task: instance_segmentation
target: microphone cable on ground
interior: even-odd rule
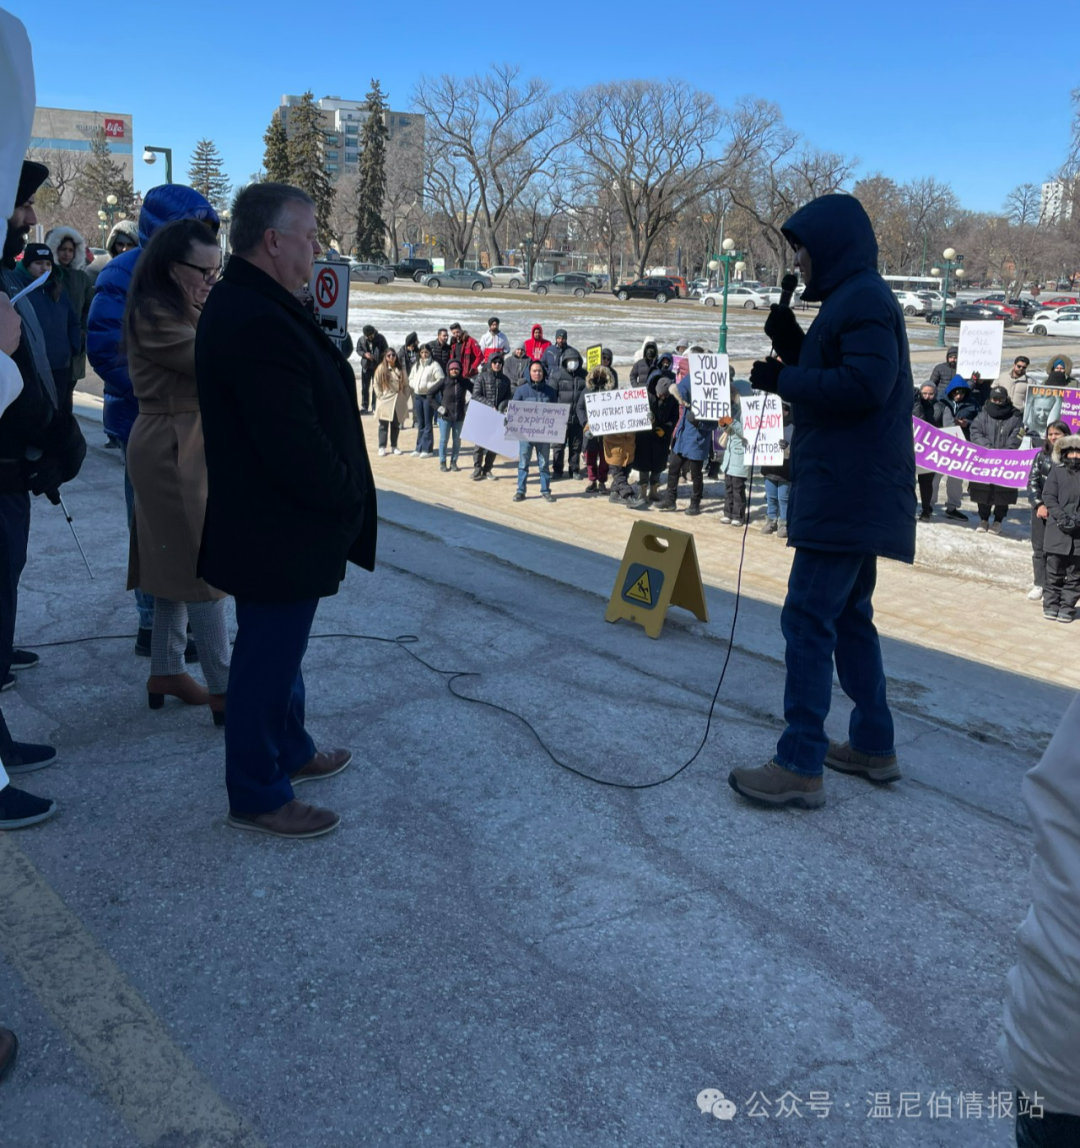
[[[458,679],[483,676],[479,671],[447,670],[434,666],[410,648],[421,641],[417,635],[405,634],[394,637],[337,632],[310,635],[310,640],[346,639],[395,645],[428,670],[445,678],[447,689],[453,697],[468,703],[493,709],[518,720],[531,732],[538,745],[556,766],[582,779],[605,787],[627,790],[646,790],[666,784],[677,777],[696,761],[707,743],[716,706],[731,659],[741,599],[741,588],[749,523],[749,506],[755,467],[752,461],[749,470],[746,501],[732,616],[727,639],[727,646],[716,687],[712,696],[702,737],[694,753],[673,772],[656,780],[638,783],[610,780],[587,773],[561,760],[546,742],[528,718],[514,710],[495,702],[469,697],[453,688]],[[27,643],[25,648],[34,649],[52,648],[95,641],[131,640],[131,634],[118,635],[99,635],[37,643]],[[752,460],[756,455],[757,443],[761,430],[760,424],[750,452]]]

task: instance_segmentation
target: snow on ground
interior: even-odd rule
[[[916,563],[940,573],[975,581],[990,581],[1026,591],[1031,587],[1033,575],[1029,535],[1030,525],[1030,511],[1026,504],[1026,496],[1021,494],[1021,505],[1011,509],[1000,536],[976,532],[977,513],[973,505],[965,501],[961,508],[969,517],[967,524],[945,519],[940,505],[929,523],[918,522],[916,540]],[[932,603],[933,608],[946,607],[947,602]]]

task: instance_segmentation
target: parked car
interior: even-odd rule
[[[972,305],[990,307],[1010,316],[1014,321],[1020,318],[1022,314],[1021,308],[1012,306],[1001,299],[982,298],[974,301]]]
[[[422,275],[419,280],[420,284],[431,288],[452,287],[466,288],[476,291],[492,288],[492,279],[487,274],[460,268],[452,268],[444,271]]]
[[[1054,296],[1048,299],[1038,301],[1037,306],[1040,311],[1045,310],[1057,309],[1062,306],[1080,304],[1080,298],[1069,296]]]
[[[617,298],[624,301],[633,298],[648,298],[660,303],[666,303],[669,299],[677,297],[678,288],[669,278],[649,276],[626,283],[616,285],[612,292]]]
[[[690,297],[699,297],[710,289],[710,281],[705,278],[696,278],[689,282]]]
[[[1056,309],[1048,310],[1037,310],[1031,317],[1033,322],[1038,322],[1043,319],[1056,317],[1071,313],[1080,313],[1080,304],[1076,305],[1066,305]]]
[[[956,306],[946,311],[945,322],[947,326],[958,326],[964,320],[1001,320],[1006,328],[1013,325],[1013,320],[1009,316],[989,307],[982,307],[967,303],[958,303]],[[931,312],[926,317],[927,322],[940,325],[941,319],[941,312]]]
[[[757,290],[739,284],[728,286],[728,306],[746,309],[768,308],[769,304],[768,298]],[[723,288],[715,290],[708,292],[702,296],[702,303],[707,306],[723,305]]]
[[[406,259],[394,265],[395,277],[410,278],[419,283],[422,275],[433,273],[433,265],[429,259]]]
[[[586,278],[596,291],[601,291],[606,289],[609,283],[608,275],[603,274],[587,273]]]
[[[943,299],[947,310],[957,305],[957,300],[952,296],[943,296],[940,291],[930,290],[919,290],[918,295],[928,301],[930,310],[940,312]]]
[[[390,282],[395,276],[394,267],[371,263],[351,262],[349,274],[350,281],[383,284]]]
[[[1053,313],[1049,316],[1038,319],[1027,326],[1027,332],[1036,335],[1071,336],[1080,337],[1080,310],[1069,310],[1069,311]]]
[[[929,301],[916,292],[895,288],[893,292],[906,316],[913,316],[917,314],[926,314],[933,308]]]
[[[491,279],[494,286],[516,289],[527,285],[527,278],[524,269],[512,266],[495,266],[487,269],[486,273]]]
[[[573,272],[567,272],[554,275],[548,278],[534,280],[530,285],[530,290],[539,295],[553,294],[570,294],[580,298],[593,293],[595,288],[585,273]]]

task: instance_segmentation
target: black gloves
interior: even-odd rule
[[[774,303],[770,308],[770,313],[764,325],[764,332],[771,341],[777,353],[786,365],[797,365],[805,335],[789,306],[782,308]]]
[[[1071,536],[1076,536],[1080,535],[1080,519],[1077,515],[1065,513],[1060,515],[1056,520],[1063,532]]]
[[[52,497],[61,485],[71,480],[79,473],[86,454],[86,444],[75,417],[71,414],[56,412],[40,439],[41,457],[26,461],[28,487],[34,495],[47,494],[54,503],[58,502],[58,497]]]
[[[785,369],[785,364],[776,358],[756,361],[752,366],[749,378],[751,385],[756,389],[772,393],[776,393],[781,372]]]

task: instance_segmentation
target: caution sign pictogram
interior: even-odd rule
[[[632,529],[605,616],[609,622],[625,619],[641,625],[650,638],[660,637],[668,606],[674,605],[687,609],[703,622],[709,619],[692,534],[638,520]]]
[[[349,279],[349,266],[346,262],[319,261],[314,264],[315,274],[311,284],[311,292],[317,322],[326,334],[340,343],[344,341],[348,333]]]
[[[630,567],[623,585],[622,596],[624,600],[642,605],[647,608],[652,608],[658,599],[665,577],[660,570],[647,567],[639,563],[633,563]]]

